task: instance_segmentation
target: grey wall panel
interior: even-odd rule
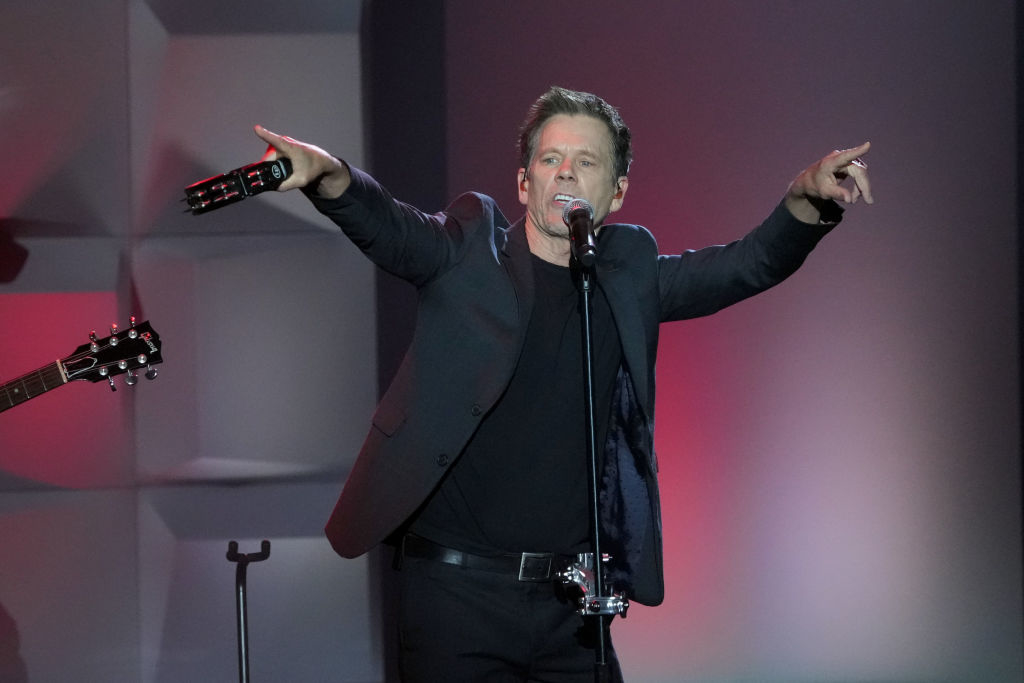
[[[139,412],[139,473],[145,478],[214,478],[291,476],[346,471],[362,441],[375,402],[375,346],[373,298],[355,294],[372,290],[372,273],[359,253],[340,234],[238,238],[197,237],[147,241],[135,257],[137,289],[150,317],[164,321],[166,360],[160,380],[166,387],[161,394],[148,397],[147,410]]]
[[[4,411],[0,425],[0,519],[6,547],[0,577],[0,679],[21,683],[74,680],[161,681],[230,679],[237,675],[233,593],[234,567],[223,558],[229,538],[254,551],[263,537],[274,540],[274,557],[252,572],[252,665],[267,680],[378,680],[382,679],[376,584],[368,576],[369,560],[344,563],[331,552],[320,531],[367,425],[376,391],[373,268],[298,194],[261,197],[201,218],[181,213],[185,185],[259,159],[265,147],[250,131],[255,123],[318,143],[362,164],[363,133],[357,3],[308,5],[282,22],[278,6],[246,4],[250,23],[231,20],[239,6],[130,2],[77,3],[52,0],[6,11],[0,30],[0,108],[7,164],[16,169],[0,191],[0,315],[9,334],[0,341],[0,382],[70,354],[92,328],[102,337],[111,321],[124,326],[130,313],[150,320],[165,344],[158,379],[128,388],[75,383]]]

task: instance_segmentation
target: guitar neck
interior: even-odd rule
[[[56,361],[50,364],[9,382],[0,385],[0,413],[28,400],[63,385],[68,381],[60,361]]]

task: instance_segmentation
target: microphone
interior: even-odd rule
[[[563,221],[569,229],[572,254],[573,258],[584,268],[592,268],[596,260],[596,247],[593,231],[593,209],[590,203],[584,199],[575,199],[564,206],[563,213]]]
[[[185,188],[186,201],[189,207],[186,211],[198,215],[242,200],[250,196],[266,191],[276,189],[292,173],[292,165],[288,158],[282,157],[275,160],[254,163],[195,183]]]

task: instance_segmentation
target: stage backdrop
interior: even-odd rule
[[[253,680],[371,682],[389,679],[391,588],[378,578],[382,555],[342,562],[327,547],[320,531],[408,332],[411,290],[379,275],[299,195],[258,197],[200,218],[181,213],[184,185],[257,159],[263,150],[249,128],[254,123],[318,144],[381,176],[399,194],[434,212],[464,189],[489,193],[517,218],[515,132],[528,104],[552,83],[596,91],[618,105],[634,132],[636,159],[621,220],[650,226],[665,253],[736,239],[771,210],[797,172],[832,149],[871,140],[870,166],[878,204],[854,207],[796,275],[777,289],[710,318],[664,326],[660,359],[657,444],[662,476],[668,594],[661,608],[634,607],[613,633],[629,682],[1014,683],[1022,679],[1021,522],[1013,2],[892,2],[581,2],[334,2],[115,0],[46,0],[5,8],[0,26],[0,117],[6,172],[0,192],[0,382],[51,362],[132,314],[151,321],[165,345],[158,378],[111,394],[105,384],[67,385],[0,414],[0,681],[227,681],[237,677],[233,564],[224,559],[229,539],[251,553],[270,538],[271,558],[248,568],[250,648]]]
[[[521,215],[515,192],[515,130],[529,102],[552,84],[593,91],[617,105],[633,130],[636,158],[624,207],[613,219],[648,225],[666,254],[737,238],[771,211],[799,170],[835,148],[873,142],[867,160],[878,204],[854,206],[798,273],[776,289],[708,319],[663,325],[659,358],[656,443],[660,462],[666,546],[667,601],[657,609],[637,607],[612,631],[630,681],[992,681],[1021,681],[1021,529],[1016,241],[1014,3],[1007,0],[982,2],[681,2],[677,0],[486,3],[452,0],[447,3],[447,97],[450,194],[471,188],[495,195],[510,216]]]

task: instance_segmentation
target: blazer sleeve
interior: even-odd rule
[[[444,212],[429,214],[396,199],[368,174],[351,166],[352,181],[346,192],[334,200],[308,195],[315,207],[334,222],[351,241],[373,262],[384,270],[417,286],[421,286],[441,276],[462,258],[468,233],[477,227],[495,225],[493,218],[496,214],[504,222],[491,198],[475,193],[462,194]]]
[[[842,209],[835,205],[829,215],[833,222],[813,225],[800,222],[780,203],[763,223],[742,238],[728,244],[712,246],[675,255],[658,255],[658,278],[662,321],[687,319],[711,314],[780,283],[798,269],[816,245],[840,221]]]

